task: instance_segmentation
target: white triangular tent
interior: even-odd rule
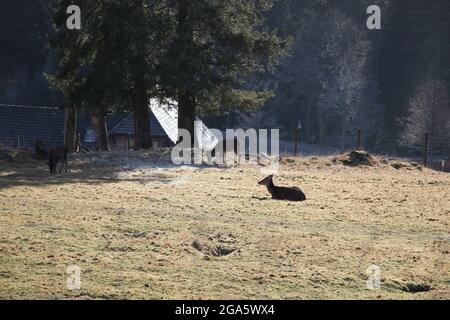
[[[167,102],[163,103],[158,99],[150,99],[150,106],[151,110],[160,124],[161,126],[173,143],[177,143],[178,137],[178,109],[177,102],[171,100],[167,100]],[[205,150],[212,150],[216,146],[219,141],[219,139],[210,132],[210,131],[198,117],[196,121],[201,121],[201,125],[196,127],[197,131],[196,134],[197,140],[200,136],[202,141],[197,141],[198,145]]]

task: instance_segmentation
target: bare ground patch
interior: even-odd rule
[[[391,161],[384,162],[377,158],[377,166],[350,167],[336,164],[329,158],[284,158],[277,179],[280,185],[298,186],[306,193],[308,200],[302,203],[272,201],[264,188],[257,185],[261,175],[259,166],[232,166],[228,168],[200,167],[172,167],[165,154],[137,153],[125,157],[117,154],[77,157],[69,163],[70,174],[49,177],[45,163],[27,159],[0,163],[0,298],[88,299],[121,298],[144,299],[221,298],[230,299],[299,298],[414,299],[449,299],[450,201],[450,176],[444,173],[391,166]],[[80,266],[82,273],[82,290],[73,292],[66,289],[66,267],[74,264]],[[366,289],[367,267],[374,264],[381,268],[381,291],[371,291]]]

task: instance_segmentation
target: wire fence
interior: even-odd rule
[[[421,163],[426,167],[442,168],[443,171],[450,170],[450,140],[440,136],[436,137],[427,133],[416,143],[409,143],[402,141],[392,136],[381,136],[374,138],[365,136],[363,130],[359,130],[355,133],[346,135],[342,137],[336,137],[324,145],[314,145],[302,144],[301,141],[297,143],[294,141],[290,143],[290,154],[299,155],[318,154],[345,153],[351,150],[363,150],[375,155],[383,156],[389,158],[400,158]]]
[[[442,137],[434,137],[427,133],[416,143],[411,143],[405,142],[393,137],[385,136],[379,137],[375,139],[365,139],[363,131],[359,130],[357,134],[353,138],[352,144],[350,144],[350,149],[359,149],[368,151],[374,154],[396,157],[411,158],[424,158],[426,157],[431,158],[435,157],[440,158],[450,159],[450,141]]]
[[[422,143],[414,144],[405,144],[393,139],[385,139],[373,141],[362,142],[360,148],[364,149],[375,154],[386,155],[397,157],[414,158],[427,156],[431,158],[435,157],[448,158],[450,154],[450,147],[447,141],[441,138],[435,138],[429,137],[428,140],[424,137]]]
[[[347,152],[354,149],[365,150],[372,154],[378,155],[390,158],[400,158],[421,163],[425,166],[438,168],[442,166],[444,172],[448,169],[444,169],[450,166],[450,140],[441,137],[437,137],[427,134],[423,135],[422,141],[415,144],[411,144],[400,142],[397,138],[390,136],[383,136],[375,138],[366,137],[363,130],[358,130],[356,134],[351,134],[339,138],[332,143],[324,145],[302,143],[301,136],[296,144],[295,141],[280,141],[280,152],[292,155],[328,155]],[[0,134],[0,145],[16,149],[33,149],[36,140],[28,138],[24,135],[10,134]]]
[[[33,147],[35,142],[35,141],[32,142],[27,140],[24,135],[1,134],[0,134],[0,145],[15,149],[29,149]]]

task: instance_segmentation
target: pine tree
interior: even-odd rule
[[[147,149],[152,147],[151,134],[149,124],[149,98],[155,95],[156,85],[156,74],[154,69],[156,65],[157,47],[152,44],[159,26],[157,19],[153,13],[159,6],[158,1],[150,5],[144,0],[131,0],[127,1],[111,0],[93,3],[87,11],[88,16],[86,28],[89,36],[85,44],[88,51],[89,70],[86,85],[89,90],[87,98],[90,104],[130,111],[134,111],[135,137],[135,148]]]
[[[53,46],[60,54],[60,72],[51,78],[52,86],[65,93],[66,103],[78,102],[91,112],[97,131],[98,150],[109,150],[105,121],[106,113],[112,110],[134,111],[135,148],[152,148],[151,134],[149,124],[149,99],[156,94],[156,69],[157,47],[153,45],[153,40],[162,29],[155,14],[162,2],[155,2],[150,5],[144,0],[127,0],[90,1],[82,0],[69,2],[80,6],[83,18],[82,31],[65,30],[66,9],[69,4],[66,0],[56,1],[54,18],[57,29],[53,41]]]
[[[164,96],[175,98],[178,102],[178,127],[187,130],[194,136],[194,121],[199,110],[208,110],[216,113],[226,107],[234,107],[246,100],[246,94],[239,87],[239,81],[244,80],[245,76],[255,72],[264,72],[273,68],[285,51],[287,43],[282,41],[275,33],[268,31],[264,23],[264,11],[270,9],[271,1],[252,1],[229,0],[219,1],[201,0],[195,1],[183,0],[167,1],[167,9],[162,13],[172,28],[167,28],[167,46],[163,45],[164,53],[159,63],[160,90]]]
[[[67,29],[66,24],[67,15],[66,12],[67,7],[72,4],[72,1],[64,0],[58,0],[50,2],[50,8],[53,19],[53,28],[51,37],[49,43],[50,48],[54,50],[56,58],[58,62],[58,67],[55,73],[47,75],[47,79],[51,87],[55,90],[62,93],[64,98],[65,119],[64,134],[64,142],[71,152],[75,152],[76,130],[76,111],[81,109],[83,102],[82,98],[83,92],[83,83],[85,80],[83,73],[83,49],[82,42],[86,36],[83,31],[72,31]]]

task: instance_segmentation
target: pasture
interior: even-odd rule
[[[295,203],[271,200],[266,188],[256,183],[263,178],[258,165],[244,165],[225,168],[207,167],[172,167],[165,152],[126,153],[69,156],[69,173],[51,176],[45,163],[23,156],[11,162],[0,162],[0,299],[332,299],[450,299],[450,175],[398,162],[380,159],[372,166],[349,167],[335,162],[329,157],[283,159],[280,171],[274,178],[276,185],[301,187],[308,201]],[[67,268],[70,264],[81,267],[81,290],[67,290]],[[381,290],[368,290],[366,269],[371,265],[378,265],[381,271]]]

